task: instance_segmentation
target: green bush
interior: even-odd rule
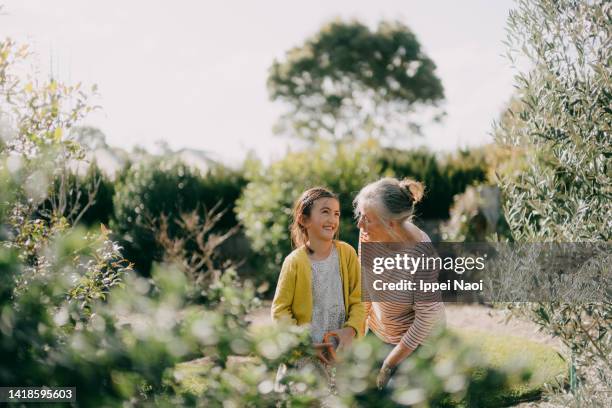
[[[283,259],[292,249],[289,234],[289,227],[292,221],[292,207],[303,191],[316,186],[324,186],[339,195],[341,212],[340,231],[340,239],[348,242],[356,247],[358,240],[358,231],[353,215],[352,201],[360,189],[368,183],[377,179],[380,173],[376,153],[379,147],[371,141],[354,147],[338,146],[322,143],[302,152],[290,152],[283,159],[272,164],[268,167],[254,166],[247,175],[249,182],[237,204],[238,219],[244,224],[246,236],[250,239],[253,250],[263,258],[262,269],[256,278],[274,284]]]
[[[113,200],[114,206],[113,230],[118,233],[126,249],[126,257],[135,264],[135,268],[144,275],[148,275],[153,261],[162,259],[162,250],[155,238],[155,230],[162,215],[169,217],[168,230],[170,237],[180,236],[181,229],[176,222],[181,214],[197,210],[203,212],[211,209],[218,204],[227,211],[215,226],[220,230],[228,230],[237,223],[232,209],[244,183],[242,177],[238,172],[219,167],[211,169],[204,175],[179,162],[165,162],[159,158],[133,165],[127,172],[123,182],[117,186]]]
[[[418,217],[426,219],[445,219],[449,217],[449,209],[453,202],[453,197],[457,194],[464,192],[467,186],[484,181],[487,173],[487,164],[484,156],[477,151],[462,150],[456,154],[440,157],[429,151],[424,149],[409,151],[391,148],[381,150],[380,157],[381,172],[390,173],[399,178],[410,177],[425,184],[426,189],[424,199],[416,206],[416,213]]]

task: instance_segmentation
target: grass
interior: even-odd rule
[[[567,382],[568,374],[568,364],[557,351],[549,346],[531,341],[522,337],[510,336],[500,336],[480,331],[466,331],[454,330],[462,341],[480,351],[485,367],[513,372],[526,371],[530,374],[528,378],[524,378],[518,373],[509,386],[502,386],[498,389],[493,390],[489,395],[479,396],[478,407],[491,407],[510,406],[520,402],[534,400],[539,398],[546,383],[552,386],[561,386]],[[484,368],[475,370],[472,376],[474,380],[480,380],[485,372]],[[467,406],[465,401],[455,401],[449,400],[449,406]]]

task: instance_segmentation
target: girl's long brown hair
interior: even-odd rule
[[[332,198],[338,200],[338,196],[327,189],[322,187],[315,187],[304,192],[298,200],[294,203],[293,210],[293,221],[290,228],[293,247],[296,248],[305,245],[309,253],[313,251],[307,246],[308,238],[308,234],[306,228],[302,225],[302,221],[311,215],[312,209],[316,200],[323,198]],[[336,232],[336,239],[339,232],[339,228]]]

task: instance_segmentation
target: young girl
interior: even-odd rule
[[[334,333],[339,338],[339,348],[349,346],[353,338],[363,335],[365,324],[364,308],[361,303],[361,285],[360,268],[356,251],[348,244],[337,240],[339,226],[340,208],[337,196],[324,188],[313,188],[304,192],[294,205],[291,232],[292,243],[297,248],[284,259],[271,309],[272,318],[276,321],[286,319],[294,324],[301,325],[310,324],[312,339],[320,359],[325,363],[329,362],[321,351],[323,338],[326,333]]]

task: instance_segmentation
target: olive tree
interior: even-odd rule
[[[525,242],[609,242],[612,236],[612,175],[611,171],[612,141],[610,126],[612,122],[610,77],[612,73],[610,65],[611,21],[611,4],[606,1],[539,0],[535,1],[520,0],[508,19],[508,57],[518,67],[523,67],[516,76],[517,97],[521,100],[497,127],[496,138],[499,144],[519,146],[525,149],[527,164],[525,172],[519,177],[500,180],[505,199],[505,215],[514,239]],[[609,395],[592,391],[599,389],[609,389],[612,385],[612,329],[612,309],[609,297],[598,303],[569,304],[562,301],[530,304],[526,307],[536,321],[566,344],[571,351],[577,376],[572,376],[572,403],[604,406]]]

